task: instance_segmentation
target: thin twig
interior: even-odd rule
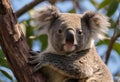
[[[80,10],[78,11],[83,11],[80,6],[79,3],[80,2],[76,0],[72,0],[72,2],[75,10],[76,8]]]
[[[118,32],[118,28],[117,28],[119,24],[120,18],[120,12],[119,15],[115,25],[114,32],[114,33],[110,41],[110,43],[108,47],[108,50],[106,52],[106,57],[105,62],[107,65],[110,55],[110,54],[114,44],[118,37],[120,37],[120,33]]]
[[[19,17],[26,12],[31,9],[38,4],[43,1],[45,0],[34,0],[34,1],[26,5],[15,13],[17,17]]]

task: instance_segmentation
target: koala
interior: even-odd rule
[[[113,82],[113,79],[111,74],[107,67],[97,53],[95,48],[94,41],[95,39],[99,39],[101,40],[105,38],[105,34],[107,31],[110,25],[109,21],[108,23],[109,18],[99,13],[90,11],[87,11],[83,14],[64,13],[60,13],[58,9],[54,6],[47,6],[42,8],[35,12],[35,18],[36,30],[38,35],[46,34],[48,37],[48,44],[47,49],[40,53],[34,51],[30,51],[31,54],[29,63],[32,64],[36,64],[33,69],[33,72],[38,72],[38,70],[41,71],[46,78],[46,82]]]

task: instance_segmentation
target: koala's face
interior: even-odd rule
[[[82,50],[86,45],[86,44],[89,39],[90,35],[90,31],[86,30],[88,29],[83,29],[85,28],[84,25],[81,24],[82,20],[81,22],[81,17],[80,15],[72,14],[62,14],[53,22],[55,23],[52,23],[48,33],[48,36],[50,40],[50,42],[53,47],[57,52],[62,53],[69,53]]]
[[[36,17],[37,30],[39,33],[39,35],[43,34],[47,34],[48,36],[48,51],[60,53],[59,54],[69,53],[79,51],[86,49],[91,48],[93,44],[93,40],[96,38],[103,39],[104,37],[104,35],[108,29],[107,27],[111,26],[110,25],[110,24],[107,17],[101,14],[94,12],[86,12],[83,14],[76,14],[64,13],[60,13],[56,7],[52,6],[48,7],[45,7],[41,9],[37,12],[36,11],[35,19]]]

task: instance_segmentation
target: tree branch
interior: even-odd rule
[[[38,4],[43,1],[45,0],[34,0],[34,1],[26,5],[22,8],[16,12],[15,13],[17,17],[19,17],[26,12],[31,9]]]
[[[74,8],[75,9],[79,9],[79,11],[83,12],[83,11],[80,6],[79,3],[80,2],[76,0],[72,0],[72,1]]]
[[[0,43],[3,51],[8,61],[9,65],[12,70],[18,81],[19,82],[44,82],[44,78],[42,77],[40,73],[37,73],[39,72],[33,74],[32,71],[32,66],[31,66],[27,64],[29,53],[30,48],[29,47],[22,32],[22,31],[19,26],[17,22],[17,20],[15,14],[14,14],[10,4],[10,1],[8,0],[0,0]]]
[[[110,43],[108,47],[108,50],[106,52],[106,57],[105,62],[107,65],[110,55],[110,54],[114,44],[118,37],[120,37],[120,32],[118,32],[118,27],[120,20],[120,12],[119,15],[115,25],[114,32],[114,33],[110,41]]]

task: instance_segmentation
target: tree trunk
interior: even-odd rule
[[[9,65],[12,70],[18,81],[19,82],[44,82],[44,79],[40,73],[32,73],[32,66],[31,66],[27,64],[28,60],[29,52],[30,49],[21,30],[18,23],[17,24],[17,20],[15,14],[14,14],[10,4],[10,1],[8,0],[0,0],[0,43],[6,57],[8,61]]]

